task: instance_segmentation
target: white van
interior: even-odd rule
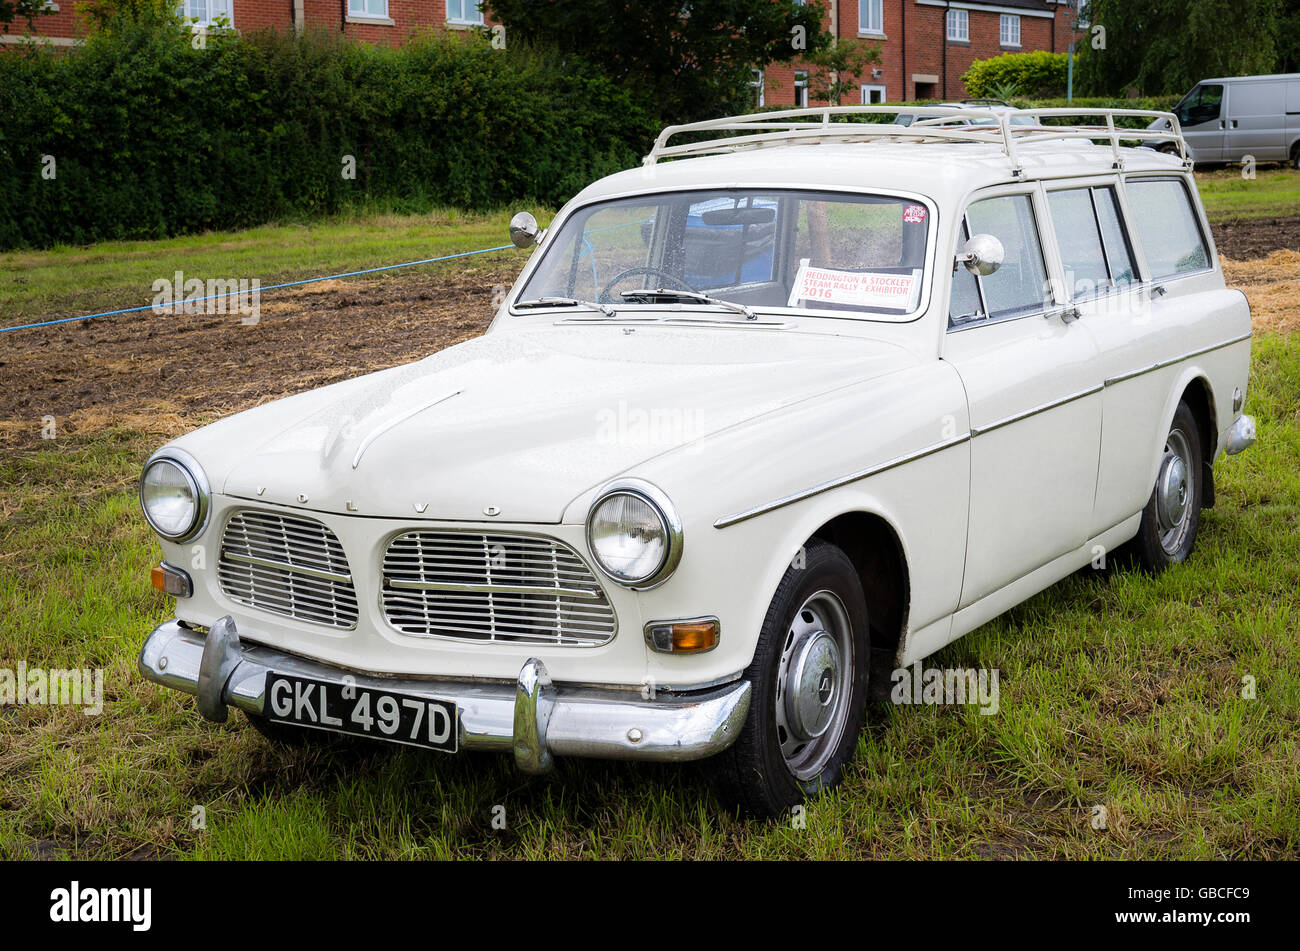
[[[1242,162],[1249,155],[1257,161],[1289,161],[1293,167],[1300,168],[1300,73],[1220,78],[1203,80],[1184,97],[1172,111],[1177,115],[1191,156],[1196,163]],[[1156,120],[1148,128],[1167,128],[1167,120]]]

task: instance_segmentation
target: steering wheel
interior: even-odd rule
[[[614,276],[605,286],[598,296],[598,303],[611,303],[615,300],[610,290],[624,279],[634,275],[656,276],[676,284],[679,288],[695,293],[699,293],[698,289],[683,280],[661,269],[647,266],[628,268]]]

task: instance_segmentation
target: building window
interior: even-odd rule
[[[481,25],[485,22],[482,11],[478,5],[478,0],[447,0],[447,20],[453,23]]]
[[[968,11],[961,9],[948,9],[947,14],[947,37],[948,41],[969,42],[969,28]]]
[[[1020,24],[1020,16],[1003,14],[1000,18],[1000,42],[1002,46],[1019,47],[1021,43]]]
[[[883,20],[883,0],[860,0],[859,7],[859,33],[869,33],[880,34],[884,33]]]
[[[192,21],[197,26],[211,26],[219,17],[224,18],[224,23],[229,26],[233,26],[233,17],[231,7],[231,0],[185,0],[177,7],[184,18]]]
[[[349,17],[380,19],[388,19],[387,0],[348,0],[348,13]]]
[[[863,105],[884,104],[887,98],[885,85],[879,85],[865,84],[861,86],[861,101]]]
[[[808,97],[808,75],[807,71],[794,71],[794,84],[795,106],[799,108],[805,108],[809,106]]]
[[[765,104],[765,79],[764,72],[758,68],[751,71],[751,79],[750,84],[752,96],[753,108],[762,108]]]

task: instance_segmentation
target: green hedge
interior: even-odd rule
[[[1036,51],[1021,53],[1010,53],[975,61],[961,78],[970,97],[976,98],[1005,95],[1008,91],[1012,95],[1038,98],[1062,95],[1066,92],[1068,63],[1066,54]]]
[[[325,33],[296,38],[272,32],[209,37],[206,49],[196,50],[182,31],[127,24],[62,55],[33,49],[0,56],[0,248],[152,237],[331,213],[355,204],[376,203],[413,210],[441,204],[484,210],[523,200],[557,205],[598,176],[636,164],[657,131],[648,111],[628,89],[576,63],[525,51],[496,51],[480,36],[422,36],[398,50],[359,44]],[[344,155],[356,157],[356,179],[343,176]],[[43,178],[44,156],[54,156],[55,178]]]

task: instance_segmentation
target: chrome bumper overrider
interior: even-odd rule
[[[268,671],[338,683],[349,677],[356,684],[457,704],[461,749],[513,751],[518,767],[528,772],[545,772],[555,756],[682,761],[704,758],[727,748],[738,736],[748,710],[751,686],[744,680],[694,693],[660,692],[652,700],[642,699],[640,692],[553,685],[543,663],[534,657],[524,663],[516,683],[427,680],[372,676],[259,646],[241,643],[232,618],[224,616],[204,635],[172,620],[160,626],[145,640],[138,662],[139,671],[149,680],[197,696],[200,714],[213,721],[225,721],[229,704],[254,714],[263,714],[266,676]]]
[[[1254,418],[1248,415],[1243,415],[1237,418],[1230,430],[1227,441],[1224,447],[1224,452],[1228,454],[1236,454],[1253,445],[1256,439],[1256,424]]]

